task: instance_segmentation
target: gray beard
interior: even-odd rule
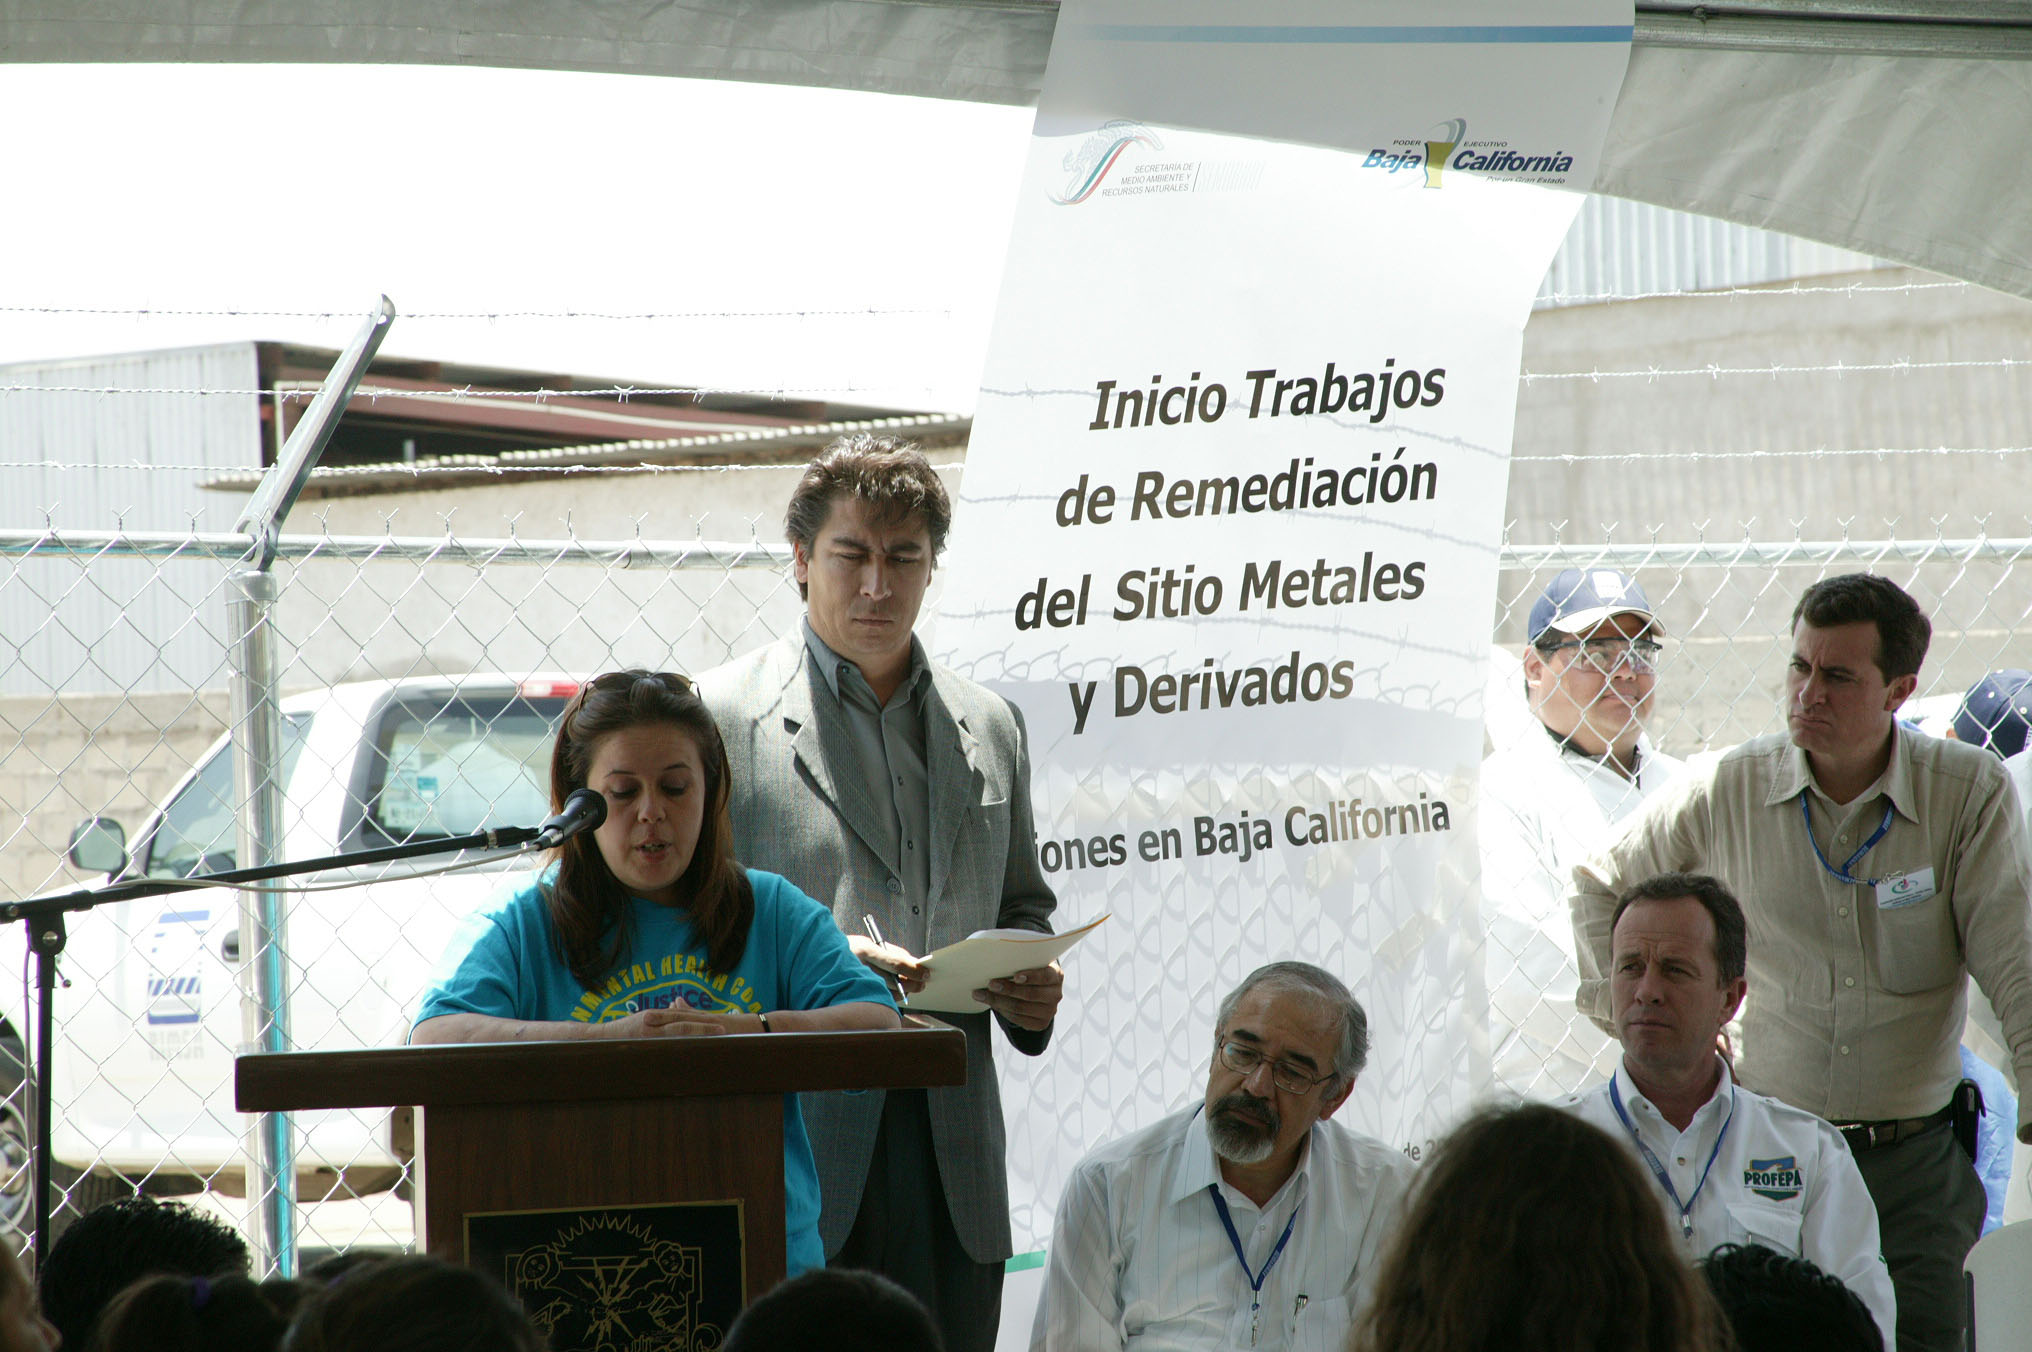
[[[1262,1162],[1272,1153],[1281,1122],[1274,1108],[1268,1103],[1237,1091],[1218,1099],[1207,1114],[1207,1130],[1210,1143],[1217,1156],[1232,1163],[1250,1165]],[[1266,1127],[1249,1117],[1229,1114],[1235,1108],[1256,1110],[1267,1116],[1269,1123]]]

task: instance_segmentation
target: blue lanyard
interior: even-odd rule
[[[1808,839],[1823,869],[1839,881],[1847,884],[1877,886],[1883,880],[1855,877],[1849,872],[1886,834],[1893,820],[1894,806],[1888,802],[1882,819],[1873,833],[1838,869],[1831,865],[1813,835],[1809,802],[1811,790],[1802,790],[1799,796]]]
[[[1250,1285],[1252,1294],[1251,1315],[1251,1346],[1257,1342],[1260,1307],[1260,1292],[1268,1275],[1284,1251],[1292,1235],[1296,1220],[1303,1203],[1302,1197],[1294,1209],[1281,1235],[1260,1272],[1251,1271],[1229,1209],[1221,1193],[1219,1183],[1209,1185],[1209,1191],[1237,1258]]]
[[[1679,1212],[1682,1235],[1690,1241],[1694,1235],[1691,1212],[1706,1183],[1725,1140],[1727,1131],[1732,1122],[1734,1102],[1732,1094],[1728,1114],[1725,1118],[1710,1156],[1691,1197],[1682,1202],[1664,1166],[1640,1135],[1624,1109],[1615,1078],[1611,1077],[1610,1095],[1613,1108],[1653,1174]]]

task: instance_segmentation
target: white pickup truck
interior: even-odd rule
[[[245,1184],[247,1122],[232,1102],[232,1059],[253,1040],[243,1016],[239,893],[203,888],[108,906],[72,916],[56,1005],[53,1148],[74,1209],[135,1186],[164,1195],[209,1189],[239,1195]],[[533,825],[548,815],[548,756],[554,725],[577,687],[571,678],[468,676],[353,683],[284,700],[285,859],[300,860],[509,825]],[[529,856],[478,870],[368,882],[341,890],[285,893],[288,1009],[294,1047],[324,1050],[400,1044],[419,995],[459,919],[503,884],[503,871],[535,867]],[[116,878],[188,877],[236,866],[236,806],[231,739],[222,736],[141,828],[123,857],[105,819],[85,823],[74,837],[73,862]],[[385,1112],[329,1111],[296,1116],[299,1198],[385,1190],[402,1180],[406,1153]],[[359,870],[361,881],[439,861]]]

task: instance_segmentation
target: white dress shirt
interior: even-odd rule
[[[1538,725],[1534,734],[1486,759],[1481,773],[1480,851],[1486,939],[1485,972],[1490,1001],[1490,1036],[1495,1085],[1500,1092],[1543,1100],[1558,1099],[1610,1074],[1619,1057],[1618,1045],[1574,1008],[1579,979],[1567,893],[1574,867],[1606,844],[1613,829],[1646,800],[1659,794],[1684,769],[1683,762],[1657,752],[1640,737],[1635,782],[1594,758],[1563,748]]]
[[[1075,1166],[1058,1208],[1031,1344],[1032,1352],[1096,1352],[1100,1349],[1177,1352],[1241,1349],[1342,1352],[1415,1167],[1397,1150],[1326,1121],[1313,1125],[1297,1171],[1263,1208],[1221,1180],[1199,1104],[1099,1148]],[[1291,1236],[1254,1295],[1210,1192],[1219,1187],[1252,1273],[1260,1273],[1290,1223]]]
[[[1676,1129],[1634,1086],[1620,1065],[1611,1080],[1565,1100],[1561,1106],[1608,1132],[1630,1149],[1665,1207],[1669,1227],[1694,1261],[1724,1243],[1759,1244],[1786,1255],[1806,1259],[1847,1285],[1871,1312],[1889,1348],[1895,1346],[1895,1298],[1881,1251],[1877,1211],[1846,1143],[1832,1125],[1800,1109],[1739,1087],[1724,1063],[1716,1093],[1694,1115],[1684,1133]],[[1681,1214],[1637,1144],[1641,1140],[1669,1178],[1680,1202],[1690,1206],[1691,1238],[1683,1235]],[[1611,1090],[1620,1096],[1623,1115],[1617,1113]]]

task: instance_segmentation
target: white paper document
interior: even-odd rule
[[[1058,934],[1042,934],[1028,929],[993,929],[978,931],[967,938],[933,952],[921,960],[930,973],[926,988],[910,996],[906,1011],[977,1013],[986,1010],[971,994],[990,982],[1027,970],[1048,965],[1109,917],[1105,915],[1084,926]]]

